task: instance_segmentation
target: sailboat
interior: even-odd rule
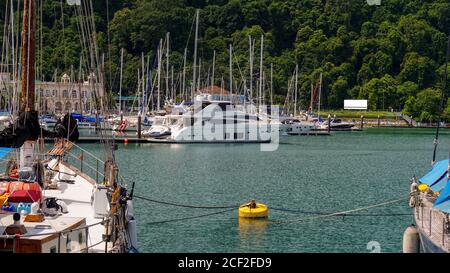
[[[9,158],[7,169],[0,177],[0,238],[3,242],[0,246],[0,251],[19,253],[82,253],[93,252],[116,253],[137,251],[136,222],[133,215],[132,202],[133,189],[129,192],[120,182],[119,168],[114,160],[113,151],[108,139],[104,139],[107,155],[104,161],[75,144],[79,136],[76,122],[69,113],[56,125],[54,131],[47,131],[39,127],[38,112],[35,108],[34,86],[35,82],[35,0],[24,0],[22,42],[22,74],[20,111],[15,123],[0,133],[1,156],[14,155]],[[104,167],[103,173],[97,166],[95,178],[84,171],[88,166],[86,157],[91,157]],[[47,152],[43,151],[43,138],[54,138],[55,146]],[[71,157],[80,164],[80,168],[70,161]],[[76,148],[81,152],[80,156],[73,156]]]
[[[411,180],[409,205],[413,210],[415,223],[405,230],[403,240],[403,251],[407,253],[415,253],[419,252],[432,253],[450,253],[450,166],[449,159],[440,160],[436,162],[437,150],[439,139],[439,133],[446,89],[447,85],[449,56],[450,52],[450,37],[449,35],[447,49],[445,74],[442,89],[441,100],[439,109],[441,114],[438,119],[438,124],[434,141],[434,147],[432,163],[432,168],[425,175],[418,179],[414,176]]]

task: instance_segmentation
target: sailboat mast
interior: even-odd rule
[[[191,99],[193,100],[194,98],[194,94],[196,86],[196,75],[197,57],[197,49],[198,33],[199,15],[199,11],[197,8],[196,13],[196,27],[195,36],[194,55],[193,74],[193,82],[191,92]]]
[[[433,166],[436,160],[436,156],[439,136],[439,132],[443,108],[444,106],[445,95],[447,86],[448,74],[448,66],[450,55],[450,34],[448,38],[448,39],[446,55],[445,68],[444,78],[443,80],[441,97],[440,102],[439,113],[438,122],[436,130],[436,134],[435,136],[433,154],[432,164]],[[450,159],[450,155],[449,153],[449,157]]]
[[[169,53],[170,47],[170,34],[171,33],[167,32],[166,37],[166,73],[166,95],[169,99],[170,97],[169,79],[169,57],[170,51]]]
[[[323,75],[321,72],[320,77],[319,93],[318,104],[318,115],[320,118],[320,111],[321,101],[322,85],[322,79]]]
[[[172,64],[171,69],[171,95],[173,103],[176,103],[176,98],[174,90],[174,69]]]
[[[259,96],[258,94],[259,100],[258,107],[258,111],[259,113],[260,109],[262,102],[261,103],[262,95],[262,87],[263,87],[262,83],[263,71],[263,58],[264,40],[264,35],[261,35],[261,44],[260,61],[260,71],[259,88]]]
[[[158,77],[157,96],[157,111],[160,111],[160,96],[161,78],[161,60],[162,52],[161,54],[162,48],[162,40],[161,38],[159,45],[157,53],[158,57],[158,66],[157,71]]]
[[[140,110],[142,114],[144,113],[145,103],[145,97],[146,83],[145,78],[146,76],[145,61],[144,53],[142,51],[142,103],[141,108]]]
[[[295,74],[295,97],[294,108],[295,106],[294,111],[294,117],[298,116],[297,115],[297,110],[298,106],[297,108],[298,91],[298,64],[296,65]]]
[[[181,92],[182,94],[182,98],[185,98],[183,97],[184,95],[187,102],[187,94],[185,86],[186,78],[186,64],[187,52],[187,48],[184,49],[183,66],[183,73],[182,88]]]
[[[124,50],[122,47],[121,52],[121,59],[120,72],[120,76],[119,93],[119,114],[123,113],[122,112],[122,93],[123,75],[123,60]]]
[[[30,112],[35,110],[34,101],[35,103],[35,32],[35,21],[34,17],[35,8],[35,4],[34,0],[24,0],[23,28],[22,37],[22,78],[21,101],[21,111]]]
[[[212,74],[211,83],[211,87],[214,86],[215,82],[215,66],[216,56],[216,52],[214,49],[213,56],[213,61]]]
[[[229,75],[230,80],[229,84],[230,94],[230,99],[232,103],[233,84],[232,67],[233,69],[232,54],[232,46],[230,43],[229,48],[229,69],[230,77]]]
[[[250,101],[252,101],[253,91],[253,51],[252,38],[253,37],[249,36],[249,55],[250,69],[249,73],[250,73],[250,91],[249,89],[250,93],[249,95],[250,97]]]
[[[273,63],[271,63],[271,68],[270,83],[270,98],[271,108],[273,105]]]

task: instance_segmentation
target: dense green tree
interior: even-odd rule
[[[416,97],[410,97],[406,103],[405,107],[403,111],[406,114],[411,115],[421,122],[430,122],[437,121],[439,114],[440,96],[441,98],[441,90],[430,88],[428,88],[418,93]]]
[[[156,55],[159,42],[169,31],[171,43],[170,63],[174,66],[175,74],[179,73],[182,67],[184,50],[187,49],[187,78],[192,79],[195,10],[200,9],[198,56],[202,63],[200,74],[204,83],[211,73],[213,52],[216,51],[215,84],[219,85],[223,76],[225,86],[228,86],[229,44],[233,45],[234,78],[237,92],[242,92],[249,84],[249,66],[248,35],[255,39],[254,90],[260,74],[259,67],[259,47],[261,34],[265,36],[264,65],[265,86],[268,91],[270,66],[274,67],[273,84],[277,102],[284,102],[283,96],[287,94],[288,84],[297,63],[300,69],[299,81],[300,101],[303,108],[309,104],[311,84],[316,85],[319,75],[323,73],[322,108],[342,108],[344,98],[367,98],[371,109],[403,109],[418,119],[427,120],[436,118],[436,111],[432,112],[433,103],[425,103],[425,95],[433,95],[441,89],[444,69],[446,34],[450,28],[450,3],[446,0],[383,0],[381,6],[368,6],[365,1],[327,0],[171,0],[116,0],[112,1],[93,1],[100,54],[105,54],[106,81],[108,90],[117,93],[121,48],[125,51],[123,93],[132,95],[137,91],[137,71],[141,66],[141,53],[150,58],[152,69],[156,69]],[[42,77],[48,80],[58,75],[76,70],[82,55],[77,23],[79,19],[75,10],[59,0],[44,0],[43,5],[43,17],[39,29],[42,34],[43,47],[38,46],[38,70]],[[6,1],[0,1],[0,24],[5,22]],[[446,118],[450,111],[446,102]],[[3,26],[0,33],[3,38]]]
[[[381,78],[376,78],[372,79],[361,87],[359,98],[364,99],[368,99],[368,105],[371,110],[375,110],[379,109],[386,110],[389,108],[394,108],[394,109],[398,106],[396,98],[397,98],[395,79],[391,75],[386,75]]]

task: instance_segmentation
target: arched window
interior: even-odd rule
[[[62,103],[60,102],[56,102],[55,105],[55,110],[59,112],[62,111]]]
[[[76,90],[72,90],[72,98],[76,98],[75,99],[77,98],[77,91]]]
[[[69,96],[68,95],[68,91],[67,90],[63,90],[63,96],[64,98],[68,98]]]
[[[57,90],[52,90],[52,96],[55,97],[57,96]]]

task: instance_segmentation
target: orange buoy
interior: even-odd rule
[[[124,140],[124,144],[128,144],[128,139],[126,137]]]

